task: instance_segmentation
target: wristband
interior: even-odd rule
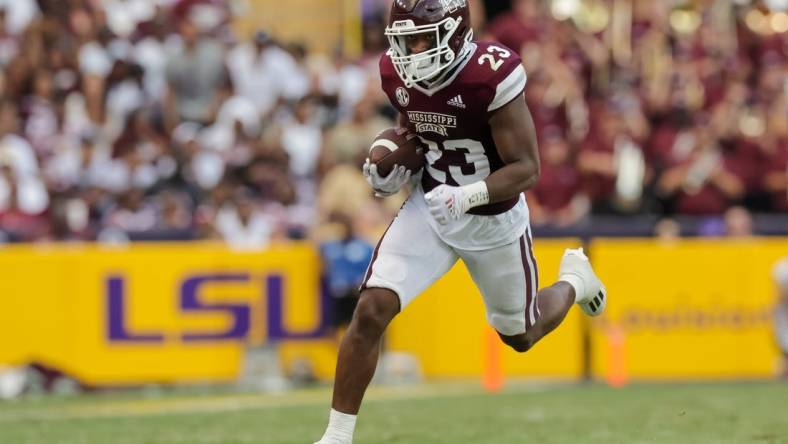
[[[463,212],[466,212],[472,208],[479,206],[484,205],[489,203],[489,194],[485,180],[482,180],[462,187],[460,188],[464,191]]]

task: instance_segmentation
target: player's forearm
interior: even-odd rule
[[[538,148],[534,123],[523,97],[521,97],[498,110],[490,119],[492,134],[500,157],[506,165],[493,173],[485,179],[489,196],[490,202],[498,202],[513,198],[534,186],[540,173],[540,165]]]
[[[485,179],[459,187],[463,191],[459,195],[461,212],[464,213],[475,207],[510,199],[517,196],[535,184],[539,174],[538,162],[530,165],[536,165],[535,169],[522,162],[516,162],[497,171]]]
[[[539,164],[525,161],[524,160],[509,164],[498,170],[493,173],[485,179],[489,196],[490,203],[504,201],[515,197],[533,187],[537,182],[540,172]]]

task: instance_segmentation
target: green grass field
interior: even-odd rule
[[[451,384],[372,389],[359,419],[355,443],[360,444],[394,443],[407,444],[460,443],[464,444],[669,443],[788,443],[788,384],[770,383],[739,383],[735,384],[700,384],[638,385],[616,390],[597,385],[577,386],[517,386],[495,395],[484,394],[473,385]],[[30,399],[16,402],[0,402],[0,443],[5,444],[135,444],[222,443],[311,444],[324,430],[330,393],[327,388],[273,395],[178,392],[152,395],[138,392],[70,397]]]

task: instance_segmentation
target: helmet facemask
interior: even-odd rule
[[[433,80],[448,68],[453,65],[460,55],[465,44],[456,52],[450,47],[450,41],[459,27],[462,18],[447,17],[439,22],[416,26],[412,20],[397,20],[385,29],[385,34],[389,41],[390,45],[389,55],[398,75],[403,81],[406,87],[410,87],[419,82]],[[411,54],[407,44],[407,37],[420,34],[433,34],[435,46],[417,54]],[[465,38],[466,42],[471,39]]]

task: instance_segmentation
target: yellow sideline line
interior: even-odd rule
[[[297,406],[329,405],[330,399],[330,391],[298,391],[279,394],[244,394],[225,396],[184,398],[169,398],[165,395],[161,398],[124,401],[110,401],[102,400],[86,405],[68,405],[57,407],[44,407],[24,406],[31,411],[8,411],[0,413],[0,423],[7,423],[25,421],[52,421],[78,419],[149,416],[192,413],[247,410]],[[371,389],[366,398],[371,401],[382,401],[429,398],[434,397],[451,397],[483,394],[481,388],[477,386],[451,384],[449,385],[422,385],[402,387],[378,387]]]

